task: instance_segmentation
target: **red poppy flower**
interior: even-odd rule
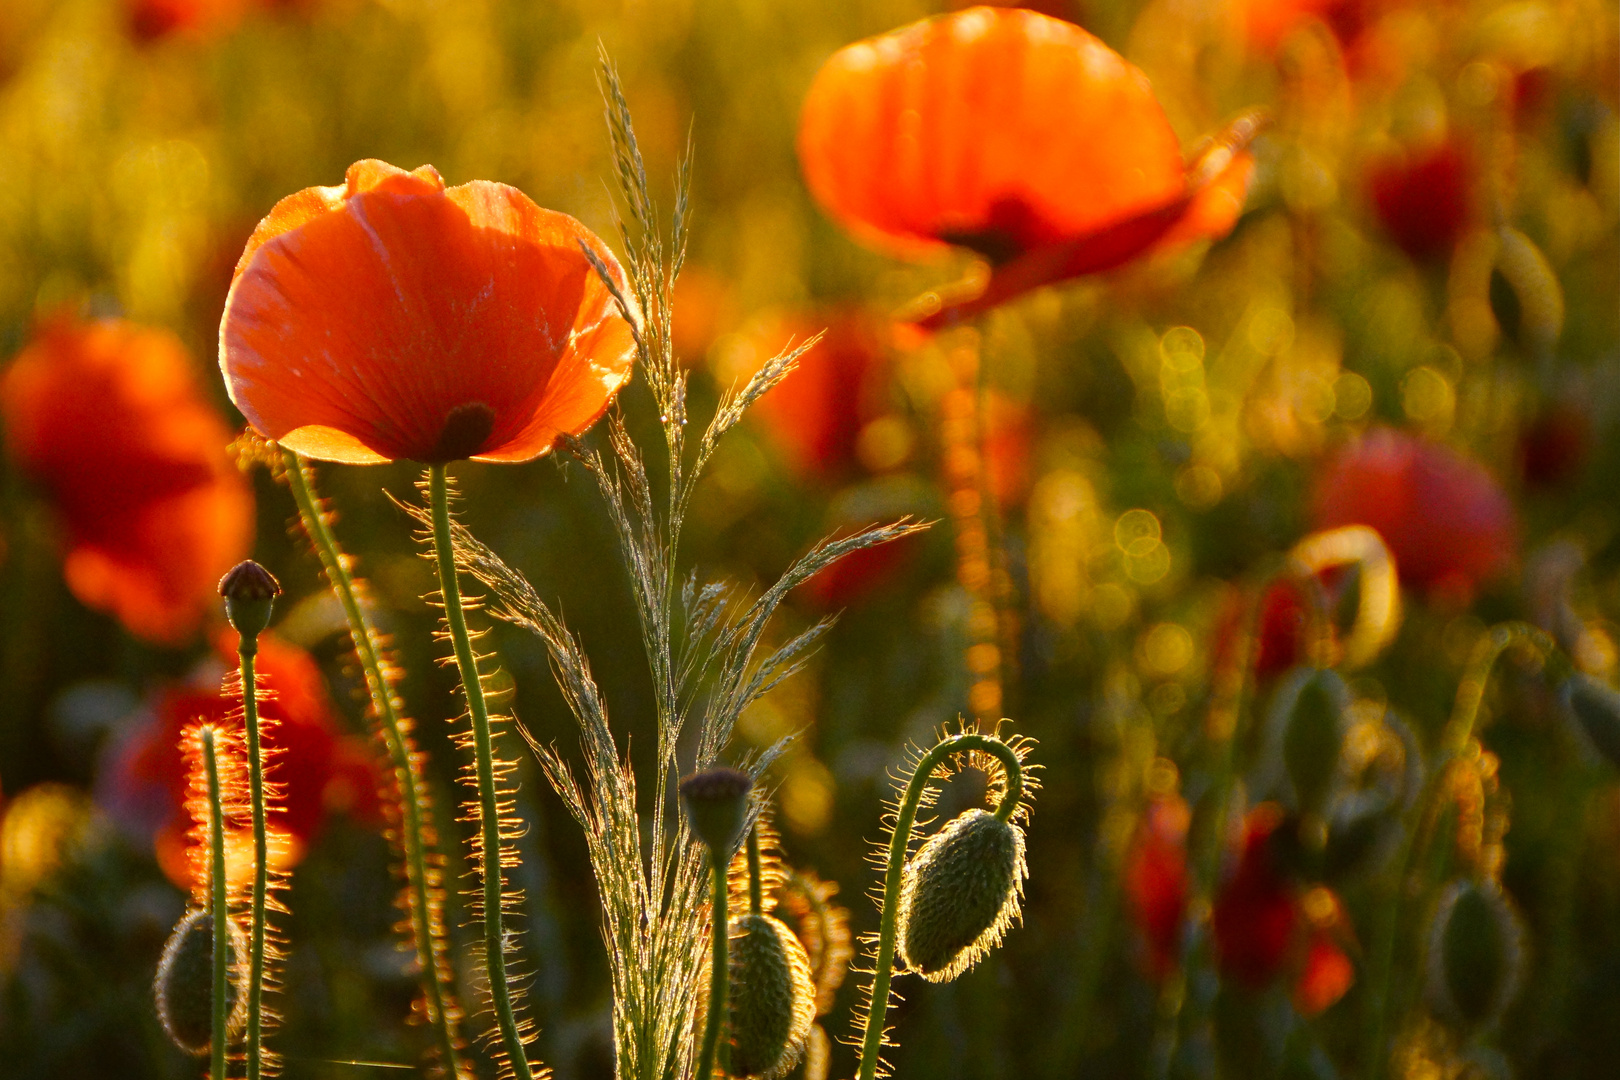
[[[232,434],[220,414],[201,395],[192,360],[172,334],[116,320],[81,323],[59,320],[46,323],[0,379],[0,403],[10,457],[47,488],[67,530],[64,576],[74,595],[88,606],[113,613],[134,634],[159,642],[183,642],[218,604],[217,581],[224,572],[249,554],[253,522],[252,492],[225,453]]]
[[[1303,585],[1293,580],[1279,580],[1270,585],[1262,598],[1253,644],[1253,675],[1258,682],[1265,683],[1304,661],[1310,617],[1309,599],[1305,594]],[[1217,669],[1237,660],[1231,655],[1242,621],[1246,616],[1244,597],[1234,593],[1217,620],[1213,635]]]
[[[1280,830],[1288,821],[1275,803],[1259,805],[1246,816],[1237,865],[1215,898],[1211,919],[1217,964],[1223,976],[1251,990],[1263,989],[1284,976],[1292,980],[1294,1004],[1306,1015],[1321,1012],[1342,997],[1354,980],[1353,966],[1335,937],[1349,932],[1337,898],[1324,887],[1307,888],[1279,857]]]
[[[129,32],[138,42],[150,42],[176,34],[189,34],[211,36],[226,32],[237,24],[250,0],[126,0],[126,19]]]
[[[379,773],[373,752],[364,739],[342,733],[334,717],[323,678],[313,659],[305,652],[268,634],[262,635],[256,664],[262,688],[272,695],[261,704],[262,741],[268,755],[267,779],[279,787],[281,808],[271,823],[291,837],[290,861],[295,863],[334,812],[345,811],[370,824],[381,823],[378,795]],[[240,698],[213,688],[188,685],[168,687],[155,698],[153,721],[135,736],[113,765],[107,796],[116,808],[130,807],[158,828],[154,840],[159,863],[176,884],[189,888],[188,833],[191,823],[184,807],[188,787],[181,740],[185,729],[200,718],[241,734]],[[235,664],[235,635],[227,633],[219,641],[220,659]]]
[[[1367,174],[1370,193],[1379,217],[1395,243],[1414,259],[1447,259],[1471,220],[1471,161],[1462,143],[1449,139],[1427,150],[1388,157],[1375,163]]]
[[[757,403],[750,414],[762,425],[795,472],[832,477],[847,472],[856,462],[857,445],[863,427],[881,413],[888,371],[884,346],[874,321],[855,312],[829,312],[824,319],[816,315],[773,320],[760,350],[763,357],[791,340],[804,340],[824,327],[827,335],[800,358],[797,368]]]
[[[1190,877],[1187,862],[1186,841],[1191,812],[1184,799],[1174,796],[1154,799],[1144,811],[1126,857],[1122,880],[1130,911],[1144,945],[1144,966],[1149,977],[1158,982],[1170,974],[1179,962],[1181,929],[1190,895]]]
[[[1340,450],[1326,465],[1316,479],[1314,516],[1317,529],[1362,523],[1376,529],[1390,549],[1402,581],[1427,592],[1469,597],[1482,582],[1502,570],[1516,556],[1518,527],[1512,504],[1489,472],[1446,447],[1387,428],[1377,428]]]
[[[221,324],[220,363],[232,399],[259,433],[309,457],[359,464],[406,458],[435,464],[461,458],[519,462],[545,454],[564,435],[579,434],[596,421],[632,374],[634,334],[582,248],[588,248],[626,292],[623,272],[602,242],[570,216],[540,208],[515,188],[480,180],[449,189],[429,165],[408,173],[376,160],[350,166],[345,187],[311,187],[281,200],[253,233],[237,267]]]
[[[848,46],[826,61],[807,94],[797,142],[810,191],[833,218],[865,242],[904,257],[925,256],[955,245],[978,251],[996,266],[983,293],[919,320],[929,328],[975,313],[1039,286],[1116,267],[1150,250],[1229,232],[1241,209],[1253,161],[1243,149],[1255,129],[1252,119],[1236,125],[1189,169],[1171,127],[1142,73],[1078,26],[1025,10],[980,7],[924,21]]]

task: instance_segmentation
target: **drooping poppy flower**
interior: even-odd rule
[[[1447,259],[1472,219],[1471,158],[1466,148],[1456,139],[1447,139],[1428,149],[1393,154],[1373,163],[1368,172],[1368,188],[1379,218],[1395,243],[1415,260]]]
[[[1354,967],[1337,940],[1349,926],[1336,897],[1323,886],[1306,887],[1283,854],[1290,822],[1275,803],[1264,803],[1245,817],[1237,863],[1215,898],[1211,918],[1216,960],[1222,976],[1250,990],[1260,990],[1283,978],[1291,981],[1295,1006],[1306,1015],[1318,1013],[1335,1003],[1354,982]]]
[[[1315,481],[1314,518],[1318,529],[1360,523],[1375,528],[1391,551],[1401,580],[1425,592],[1466,597],[1516,557],[1518,528],[1513,506],[1494,478],[1479,465],[1438,444],[1388,428],[1376,428],[1340,450],[1326,464]]]
[[[256,667],[262,689],[270,693],[259,709],[265,724],[261,738],[268,754],[267,780],[280,787],[282,809],[272,823],[291,838],[289,861],[295,863],[334,813],[345,812],[366,824],[381,824],[376,754],[363,738],[343,733],[337,724],[322,675],[310,655],[270,634],[261,635]],[[241,735],[240,697],[222,692],[218,676],[235,661],[235,634],[226,632],[217,644],[221,664],[207,665],[198,683],[170,687],[155,695],[152,720],[119,749],[109,769],[103,796],[120,818],[140,822],[155,830],[154,845],[160,865],[176,884],[189,888],[188,832],[192,823],[184,807],[187,783],[181,736],[197,720],[212,722]]]
[[[864,242],[902,257],[925,257],[954,245],[977,251],[995,265],[984,291],[919,319],[924,327],[939,327],[1044,285],[1116,267],[1148,251],[1229,232],[1241,210],[1253,161],[1244,150],[1257,125],[1252,116],[1233,125],[1188,167],[1170,124],[1142,73],[1080,27],[1030,11],[979,7],[917,23],[844,48],[823,64],[806,97],[797,144],[809,190],[831,216]]]
[[[118,320],[79,323],[60,319],[47,322],[0,379],[0,403],[10,457],[47,489],[68,533],[63,576],[74,595],[88,606],[113,613],[133,634],[166,644],[185,641],[216,606],[218,577],[249,553],[253,523],[252,492],[225,452],[232,435],[223,418],[202,396],[194,364],[179,341],[170,334]]]
[[[1149,977],[1159,982],[1170,974],[1179,962],[1182,928],[1190,895],[1191,883],[1187,859],[1186,842],[1191,810],[1179,794],[1152,799],[1143,813],[1126,856],[1123,874],[1123,886],[1131,915],[1143,943],[1143,965]]]
[[[220,364],[232,399],[259,433],[309,457],[355,464],[407,458],[432,464],[453,460],[524,461],[546,454],[563,436],[581,433],[599,418],[632,374],[634,333],[581,247],[585,247],[627,292],[622,270],[602,242],[570,216],[540,208],[515,188],[479,180],[448,189],[430,165],[410,173],[371,159],[349,167],[345,186],[309,188],[281,200],[255,230],[238,264],[221,323]]]

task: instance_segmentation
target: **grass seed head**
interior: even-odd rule
[[[1430,928],[1425,995],[1431,1014],[1448,1025],[1466,1032],[1489,1027],[1498,1022],[1518,990],[1523,961],[1522,932],[1516,915],[1499,887],[1494,882],[1461,880],[1452,883],[1443,893]]]
[[[163,950],[154,983],[154,995],[160,1023],[174,1044],[188,1053],[199,1056],[209,1053],[212,1036],[214,929],[212,915],[204,910],[192,910],[177,924]],[[242,962],[248,942],[233,918],[228,920],[230,957],[227,966],[227,1034],[233,1041],[241,1032],[246,1020],[247,997],[241,984],[247,968]]]
[[[926,841],[904,868],[898,913],[899,945],[907,966],[931,981],[949,981],[968,969],[1000,941],[1006,929],[1018,918],[1022,881],[1026,875],[1023,832],[1018,827],[978,808],[956,817]]]
[[[801,1058],[814,1016],[815,991],[805,948],[783,922],[770,915],[744,915],[732,920],[730,947],[730,990],[731,1074],[740,1077],[776,1077],[784,1073]]]

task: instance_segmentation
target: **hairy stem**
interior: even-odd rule
[[[978,750],[992,755],[1000,761],[1006,780],[1005,790],[993,816],[1006,823],[1018,809],[1023,790],[1023,775],[1016,751],[998,738],[977,732],[967,732],[943,739],[924,755],[911,775],[897,814],[889,846],[879,939],[875,958],[872,991],[861,1044],[858,1080],[875,1080],[888,1004],[897,931],[897,918],[902,874],[915,819],[926,785],[936,768],[950,756]]]
[[[456,1027],[453,991],[445,983],[445,972],[437,956],[434,936],[441,931],[430,900],[430,853],[425,834],[424,793],[420,790],[421,778],[413,761],[415,746],[401,716],[384,669],[381,643],[370,616],[360,601],[348,563],[322,511],[309,474],[307,462],[291,451],[283,450],[285,474],[305,528],[329,582],[344,611],[352,641],[393,770],[400,811],[400,839],[406,872],[410,918],[415,928],[413,939],[425,998],[444,1068],[454,1078],[465,1074]]]
[[[263,1010],[262,1003],[266,953],[266,909],[268,878],[268,847],[261,740],[254,661],[257,651],[257,635],[242,634],[238,648],[248,757],[254,856],[254,881],[251,902],[250,949],[246,1035],[246,1059],[248,1080],[260,1080],[263,1070]]]
[[[704,1031],[694,1080],[711,1080],[723,1017],[728,1007],[729,961],[728,954],[729,932],[727,867],[729,860],[715,849],[710,849],[712,884],[711,932],[712,942],[710,992]],[[750,851],[757,859],[757,842],[751,832]]]
[[[212,916],[213,942],[212,1002],[209,1076],[214,1080],[224,1080],[226,1066],[230,937],[225,856],[223,806],[216,750],[216,730],[210,726],[204,726],[201,734],[209,798],[210,886],[209,900]]]
[[[747,857],[750,915],[761,915],[763,902],[762,891],[762,876],[758,829],[757,823],[749,832],[747,842]]]
[[[435,555],[445,614],[472,726],[479,805],[479,821],[482,855],[484,947],[490,992],[502,1044],[518,1080],[530,1080],[532,1076],[516,1019],[506,972],[502,901],[503,883],[498,801],[495,785],[491,729],[489,715],[464,614],[453,547],[445,466],[437,463],[428,469]]]
[[[1373,941],[1368,958],[1368,1007],[1364,1070],[1369,1080],[1381,1080],[1387,1064],[1386,1046],[1397,934],[1408,879],[1418,867],[1431,865],[1423,861],[1440,809],[1434,802],[1445,792],[1445,779],[1453,762],[1465,753],[1472,739],[1494,665],[1505,652],[1516,646],[1533,651],[1545,665],[1565,665],[1556,643],[1539,629],[1522,622],[1506,622],[1493,627],[1476,643],[1458,688],[1452,713],[1443,734],[1437,759],[1429,771],[1421,796],[1415,806],[1395,861],[1396,875],[1376,916]],[[1429,893],[1430,881],[1419,881],[1412,895],[1420,899]]]

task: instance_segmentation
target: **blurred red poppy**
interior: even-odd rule
[[[67,529],[64,577],[75,596],[86,605],[113,613],[134,634],[158,642],[179,643],[190,637],[217,603],[217,579],[249,553],[253,523],[251,490],[226,455],[231,432],[217,410],[203,398],[191,358],[173,335],[115,319],[84,323],[58,319],[45,323],[0,379],[0,410],[4,413],[7,448],[13,460],[46,487]]]
[[[1115,267],[1151,250],[1228,232],[1240,213],[1253,163],[1244,148],[1256,129],[1252,117],[1235,124],[1189,169],[1167,119],[1143,74],[1079,26],[1025,10],[979,7],[920,22],[844,48],[823,64],[806,97],[798,139],[799,156],[811,192],[832,217],[865,242],[904,257],[926,256],[955,245],[977,251],[996,267],[982,294],[950,305],[918,321],[936,328],[1043,285]]]
[[[1252,643],[1252,673],[1256,681],[1265,683],[1304,661],[1310,613],[1309,600],[1301,583],[1291,580],[1280,580],[1272,583],[1263,596]],[[1242,621],[1247,616],[1245,599],[1235,591],[1216,621],[1213,637],[1217,669],[1239,659],[1231,655]]]
[[[291,837],[290,862],[296,862],[334,812],[346,812],[371,826],[382,823],[378,793],[380,775],[373,750],[362,737],[344,734],[337,726],[321,671],[307,653],[268,634],[261,636],[257,665],[262,690],[270,692],[260,711],[266,723],[261,737],[268,754],[267,779],[280,789],[282,810],[271,822]],[[155,696],[153,721],[138,733],[113,762],[106,788],[114,808],[131,807],[157,827],[154,841],[157,857],[166,874],[184,889],[191,885],[187,835],[192,823],[184,807],[187,791],[186,766],[182,751],[183,733],[198,719],[216,724],[242,737],[239,696],[194,685],[171,686]],[[226,632],[218,642],[219,657],[229,665],[235,661],[235,634]]]
[[[1345,920],[1333,893],[1320,886],[1308,891],[1278,855],[1286,818],[1275,803],[1257,806],[1245,818],[1240,850],[1236,866],[1217,894],[1211,915],[1217,965],[1223,977],[1254,991],[1285,977],[1292,979],[1294,1002],[1303,1014],[1315,1014],[1332,1005],[1348,990],[1354,979],[1353,965],[1336,940],[1334,931],[1343,927]]]
[[[1395,243],[1415,260],[1447,259],[1472,219],[1471,158],[1464,144],[1451,138],[1427,149],[1393,154],[1374,163],[1368,170],[1368,187],[1379,218]]]
[[[854,311],[836,311],[772,320],[765,347],[773,352],[791,340],[803,340],[824,328],[827,335],[800,358],[797,368],[760,400],[751,412],[796,472],[824,477],[845,474],[856,462],[858,440],[865,425],[882,413],[889,366],[876,321]]]
[[[150,42],[173,35],[186,34],[210,36],[226,32],[238,22],[251,0],[126,0],[126,23],[131,36],[141,42]]]
[[[1334,454],[1315,479],[1314,518],[1317,529],[1364,523],[1377,531],[1391,550],[1401,581],[1431,594],[1469,598],[1480,584],[1504,569],[1517,555],[1518,525],[1511,502],[1488,471],[1446,447],[1389,428],[1375,428]]]
[[[1144,811],[1127,854],[1123,874],[1123,885],[1131,915],[1144,944],[1143,965],[1149,977],[1158,982],[1169,975],[1179,962],[1181,930],[1190,896],[1190,878],[1187,862],[1186,842],[1191,810],[1179,795],[1152,799]]]
[[[350,166],[345,187],[307,188],[280,201],[254,232],[238,264],[220,328],[220,362],[231,397],[259,433],[311,458],[367,464],[402,458],[434,464],[457,459],[522,462],[547,453],[562,436],[581,433],[597,420],[630,376],[635,352],[632,329],[581,247],[588,248],[626,292],[623,272],[602,242],[570,216],[540,208],[515,188],[480,180],[449,189],[429,165],[410,173],[371,159]]]

